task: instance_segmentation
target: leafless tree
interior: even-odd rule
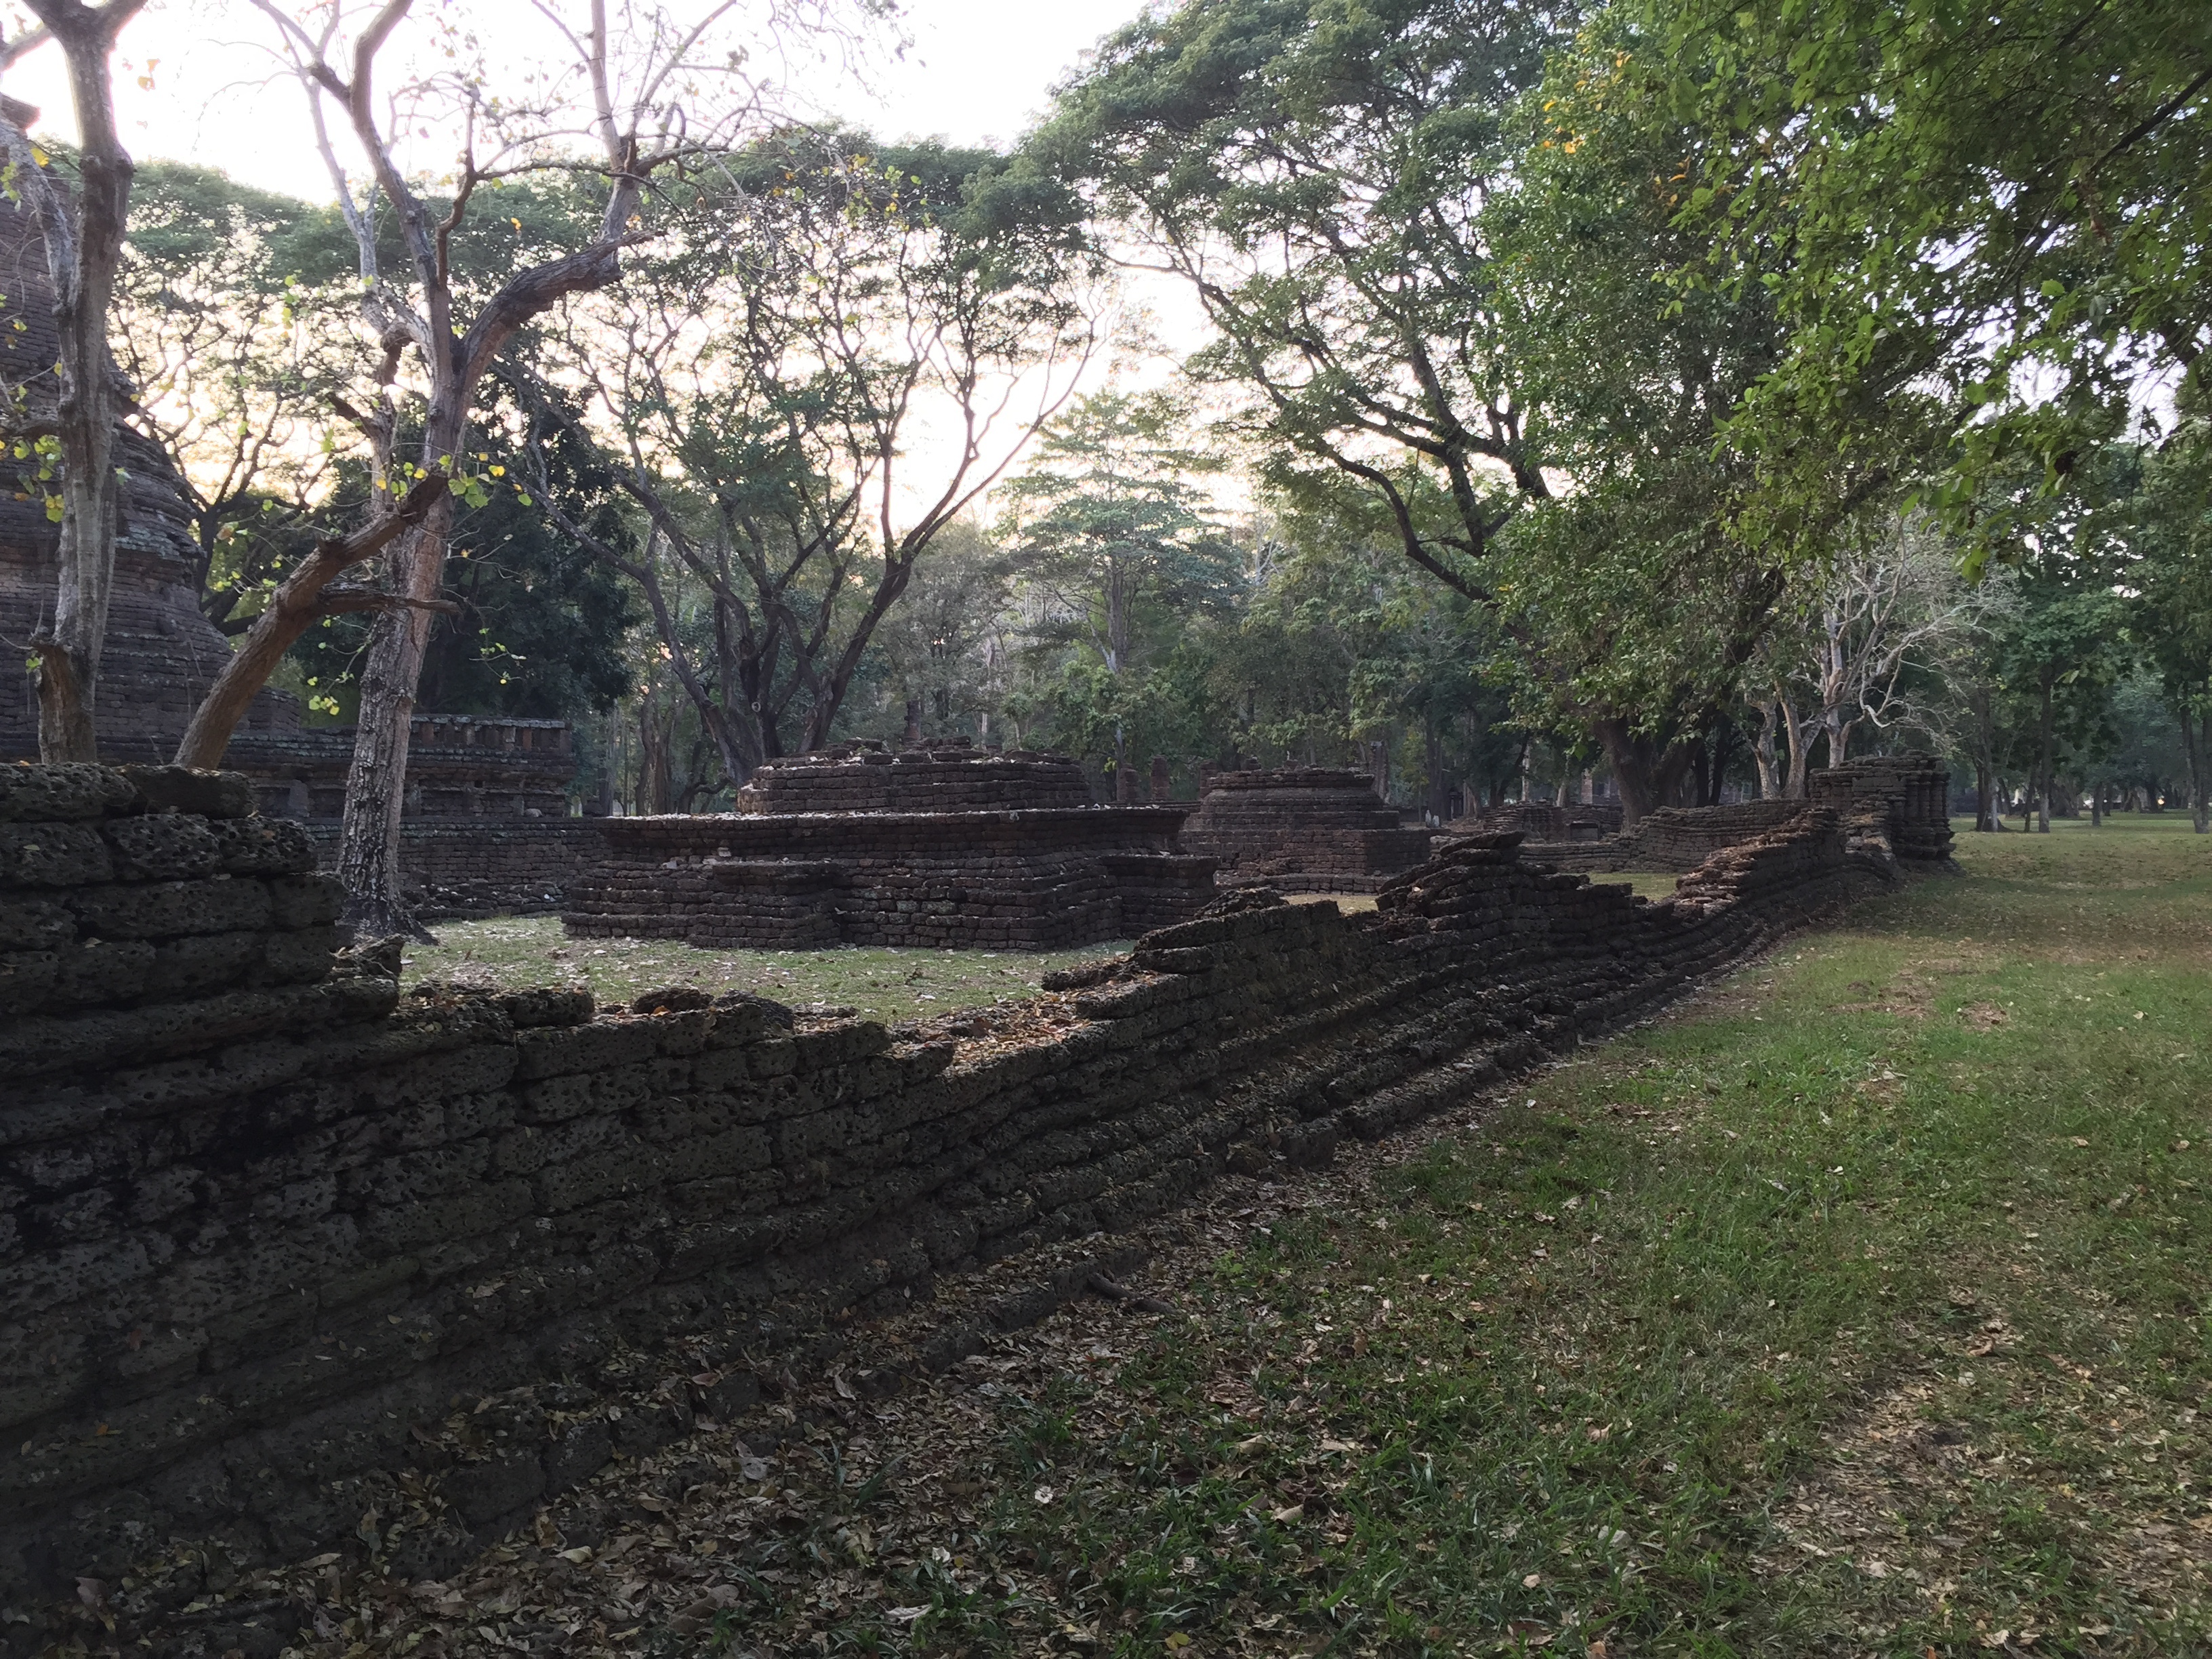
[[[1925,520],[1911,516],[1879,519],[1861,528],[1786,620],[1771,635],[1763,662],[1748,680],[1763,722],[1758,744],[1763,788],[1791,799],[1804,798],[1814,744],[1824,739],[1826,765],[1841,766],[1862,727],[1884,731],[1925,720],[1931,711],[1911,690],[1910,669],[1932,662],[1966,621],[1971,599],[1948,551]],[[1777,763],[1778,741],[1787,748],[1786,779]]]
[[[180,763],[208,766],[219,758],[237,720],[292,639],[333,607],[374,609],[337,872],[348,890],[346,919],[359,933],[415,930],[399,900],[398,835],[411,714],[432,615],[440,603],[453,488],[478,491],[465,443],[480,382],[515,334],[574,295],[609,287],[619,276],[624,252],[642,241],[646,183],[724,148],[757,116],[767,90],[748,69],[751,49],[781,38],[836,33],[835,0],[768,0],[765,13],[732,0],[711,0],[687,16],[648,0],[535,0],[553,55],[545,71],[501,97],[481,46],[439,18],[438,70],[385,89],[378,73],[414,1],[388,0],[363,14],[337,0],[300,21],[270,0],[255,0],[307,101],[313,131],[358,250],[362,319],[377,349],[364,394],[339,408],[368,442],[375,501],[367,525],[324,543],[285,581],[196,714],[178,753]],[[495,209],[495,187],[507,178],[557,171],[596,185],[600,208],[587,240],[523,263],[489,293],[473,294],[455,279],[453,239],[508,222]],[[453,136],[459,153],[442,207],[402,162],[404,141],[432,130]],[[333,113],[368,163],[368,180],[356,186],[332,137]],[[381,554],[386,567],[374,587],[340,584],[345,572]],[[386,270],[378,238],[382,218],[405,250],[403,270]],[[402,420],[400,393],[413,398],[412,421]]]

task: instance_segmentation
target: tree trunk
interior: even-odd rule
[[[134,166],[115,129],[109,61],[117,34],[143,0],[117,0],[94,10],[71,0],[29,0],[33,9],[62,46],[82,143],[75,222],[61,191],[40,167],[27,137],[11,117],[5,135],[15,177],[9,189],[29,204],[39,220],[54,294],[58,343],[57,429],[62,501],[55,607],[51,622],[33,640],[39,658],[40,756],[46,763],[97,762],[96,701],[114,563],[118,482],[112,459],[117,418],[116,376],[107,345],[107,319],[125,234]]]
[[[2212,833],[2212,706],[2197,712],[2183,702],[2174,708],[2184,738],[2185,752],[2190,774],[2192,830],[2198,835]]]
[[[2001,829],[2001,822],[1996,816],[1996,782],[1992,770],[1985,761],[1977,759],[1976,766],[1977,812],[1975,828],[1976,832],[1992,832]]]
[[[1624,719],[1593,720],[1590,729],[1607,754],[1621,799],[1623,829],[1637,822],[1657,806],[1671,801],[1689,769],[1692,757],[1689,745],[1679,742],[1668,744],[1655,756],[1650,740],[1633,735]]]
[[[1780,799],[1781,779],[1777,760],[1777,740],[1779,723],[1774,703],[1770,702],[1761,706],[1761,726],[1753,747],[1758,771],[1761,799]]]
[[[2039,807],[2037,833],[2049,834],[2050,830],[2050,802],[2052,783],[2053,686],[2047,679],[2042,686],[2039,722],[2037,780],[2033,791],[2039,798]]]
[[[443,570],[452,497],[442,495],[426,511],[422,523],[402,538],[394,557],[391,592],[401,603],[382,611],[374,623],[360,689],[356,745],[348,779],[337,872],[348,894],[341,919],[360,939],[402,933],[426,940],[431,936],[414,921],[404,902],[399,865],[401,821],[415,694]],[[441,445],[432,459],[441,466],[451,460],[451,445]]]

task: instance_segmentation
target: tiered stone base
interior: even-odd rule
[[[1213,860],[1172,852],[1182,808],[1088,807],[999,811],[750,814],[601,820],[608,855],[571,888],[563,924],[573,936],[676,939],[702,948],[797,949],[850,945],[1041,951],[1127,937],[1189,916],[1214,896]]]
[[[1361,773],[1334,769],[1303,768],[1218,774],[1197,810],[1184,827],[1181,844],[1185,851],[1218,859],[1224,884],[1262,885],[1285,891],[1370,893],[1430,855],[1429,831],[1401,825],[1397,812],[1376,796],[1370,781]]]

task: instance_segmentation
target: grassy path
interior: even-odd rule
[[[471,1608],[445,1650],[494,1651],[470,1633],[557,1629],[574,1652],[1254,1654],[2168,1655],[2212,1651],[2212,1440],[2205,1308],[2212,1299],[2212,848],[2177,825],[2125,822],[2100,831],[1960,838],[1966,880],[1923,880],[1792,946],[1661,1020],[1471,1110],[1419,1147],[1288,1184],[1227,1183],[1147,1277],[1172,1316],[1092,1300],[887,1403],[823,1390],[775,1407],[788,1438],[637,1466],[553,1511],[540,1533],[441,1593]],[[353,1630],[395,1653],[429,1615],[379,1615]]]

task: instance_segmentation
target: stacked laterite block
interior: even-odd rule
[[[556,913],[576,880],[605,860],[606,818],[562,817],[488,817],[471,820],[403,819],[399,833],[403,895],[419,920],[428,922],[494,915]],[[324,868],[336,866],[339,826],[326,822],[306,826]]]
[[[1356,771],[1306,767],[1216,774],[1182,834],[1186,851],[1218,859],[1222,882],[1294,890],[1367,893],[1429,856],[1429,831],[1401,825],[1397,812],[1376,797],[1370,779]]]
[[[1176,837],[1186,808],[1092,806],[1080,767],[1058,757],[942,749],[895,754],[865,750],[778,763],[757,771],[732,814],[601,820],[606,853],[570,887],[563,924],[576,937],[674,938],[705,948],[818,948],[839,944],[1036,951],[1126,937],[1190,915],[1214,896],[1212,860],[1179,854]]]
[[[331,895],[286,829],[238,816],[234,784],[11,768],[0,786],[0,911],[27,993],[0,1026],[0,1606],[88,1577],[112,1583],[147,1557],[223,1565],[374,1549],[393,1572],[442,1575],[618,1453],[636,1455],[688,1431],[695,1410],[726,1417],[842,1318],[913,1304],[939,1275],[1139,1222],[1232,1170],[1325,1160],[1345,1136],[1376,1136],[1643,1012],[1818,910],[1881,884],[1880,864],[1849,853],[1834,813],[1816,808],[1711,862],[1659,904],[1522,861],[1510,836],[1470,842],[1389,883],[1370,916],[1239,892],[1114,959],[1054,976],[1036,1000],[974,1013],[902,1027],[799,1016],[757,999],[670,991],[599,1013],[580,991],[399,993],[372,960],[333,963],[326,946]],[[143,943],[140,978],[87,976],[85,954]],[[471,1426],[459,1445],[413,1432],[459,1409]],[[647,1410],[630,1388],[641,1364],[674,1380]]]
[[[1874,855],[1924,864],[1942,864],[1949,860],[1952,834],[1948,819],[1948,770],[1928,756],[1866,758],[1808,775],[1808,802],[1834,811],[1849,842]],[[1595,872],[1638,871],[1684,872],[1693,869],[1719,851],[1756,840],[1793,819],[1808,803],[1802,800],[1760,800],[1714,807],[1656,809],[1617,835],[1596,842],[1535,840],[1528,852],[1561,868]]]
[[[1809,775],[1809,798],[1838,811],[1849,835],[1886,845],[1895,857],[1910,862],[1940,863],[1949,861],[1954,835],[1948,818],[1949,772],[1941,763],[1924,754],[1891,757],[1871,757]]]
[[[1802,812],[1808,803],[1799,800],[1761,800],[1715,807],[1656,809],[1619,834],[1600,840],[1534,842],[1530,853],[1563,868],[1595,872],[1631,871],[1686,872],[1714,854],[1767,833]]]

